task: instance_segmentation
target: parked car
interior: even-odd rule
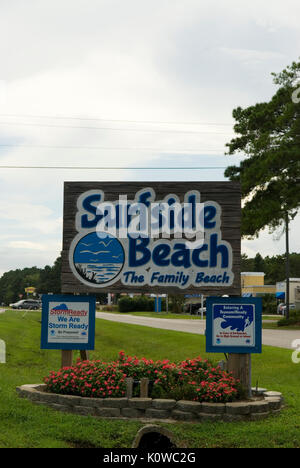
[[[9,306],[14,309],[21,309],[36,310],[41,308],[41,304],[40,301],[35,300],[31,299],[23,299],[25,300],[21,300],[15,303],[10,304]]]
[[[285,306],[285,304],[283,303],[279,303],[277,307],[277,314],[283,314],[283,306]]]
[[[190,313],[192,315],[201,315],[201,303],[195,303],[193,304],[186,304],[185,307],[185,311],[186,313]],[[205,316],[206,310],[205,303],[204,302],[203,313]]]
[[[282,314],[283,315],[287,314],[286,313],[286,304],[282,303],[284,304],[279,304],[278,309],[278,313]],[[289,310],[295,310],[295,304],[291,303],[289,305]]]

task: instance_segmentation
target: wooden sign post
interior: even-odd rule
[[[247,396],[251,397],[251,354],[233,353],[229,353],[228,356],[227,367],[227,371],[232,373],[233,377],[239,380],[243,388],[247,392]]]
[[[71,367],[73,363],[73,351],[71,350],[66,350],[62,349],[61,352],[61,367]]]

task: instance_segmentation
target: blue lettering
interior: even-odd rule
[[[174,252],[172,255],[171,262],[173,266],[180,267],[188,268],[191,266],[190,262],[190,258],[189,254],[191,250],[186,248],[185,244],[179,243],[178,243],[174,245],[174,249],[178,250],[178,252]]]
[[[204,208],[204,229],[211,229],[215,228],[216,224],[215,217],[216,217],[216,213],[217,211],[215,206],[211,205],[206,205]]]
[[[199,267],[207,267],[208,265],[208,260],[201,260],[200,257],[201,253],[208,250],[208,246],[209,245],[205,244],[200,248],[196,249],[193,250],[192,256],[192,260],[195,265]]]
[[[198,272],[196,276],[195,282],[199,284],[200,283],[224,283],[229,283],[230,279],[229,275],[225,271],[222,276],[222,274],[217,276],[215,275],[210,276],[205,274],[204,272]]]
[[[137,267],[142,266],[149,262],[151,258],[151,253],[149,249],[146,247],[149,245],[150,239],[148,238],[139,238],[135,239],[133,238],[129,238],[129,258],[128,262],[130,267]],[[139,259],[137,259],[137,253],[140,253],[141,255]]]
[[[81,227],[83,228],[87,228],[87,229],[96,227],[98,222],[102,219],[104,215],[102,214],[97,215],[97,206],[92,205],[93,202],[100,202],[101,200],[101,194],[94,194],[89,196],[84,199],[82,205],[85,210],[89,213],[93,215],[93,217],[90,221],[87,214],[81,216]]]
[[[218,262],[218,254],[221,254],[222,259],[221,262],[221,267],[223,268],[227,268],[229,264],[229,257],[228,248],[223,244],[219,244],[218,246],[218,234],[215,233],[210,236],[210,267],[213,268],[217,266]]]
[[[165,258],[169,255],[171,249],[169,245],[167,244],[161,244],[156,246],[153,250],[153,254],[152,258],[154,263],[159,266],[167,266],[170,264],[170,260]]]
[[[147,192],[144,192],[139,195],[138,202],[141,203],[145,204],[148,208],[149,207],[151,202],[147,199],[151,197],[151,192],[149,191],[145,191]]]
[[[174,210],[170,210],[169,215],[170,216],[169,221],[169,228],[170,230],[174,229],[175,224],[174,215]],[[170,207],[177,201],[172,197],[168,199],[167,198],[167,202]]]
[[[196,205],[196,195],[190,195],[188,198],[188,203],[192,205],[192,229],[194,229],[196,225],[196,211],[195,213]],[[184,223],[183,219],[182,222],[182,228],[184,224]],[[183,210],[183,217],[184,215],[184,208]]]

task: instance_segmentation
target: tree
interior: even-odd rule
[[[25,287],[32,286],[36,288],[36,293],[39,294],[51,292],[54,293],[60,293],[61,289],[61,257],[58,257],[55,261],[53,267],[47,266],[43,269],[35,267],[13,270],[4,273],[0,279],[0,303],[8,304],[16,301],[25,296]]]
[[[277,255],[271,257],[267,256],[263,258],[259,253],[253,258],[248,258],[246,254],[242,254],[242,271],[246,272],[247,271],[252,272],[257,271],[261,271],[265,272],[265,284],[274,284],[283,280],[284,279],[285,271],[284,263],[285,259],[285,255]],[[291,277],[300,277],[300,253],[294,253],[296,252],[290,254],[290,273]],[[264,262],[260,264],[265,266],[259,270],[257,268],[255,265],[255,260],[259,255]]]
[[[273,231],[284,224],[286,235],[286,251],[287,300],[288,304],[289,256],[288,233],[290,220],[294,218],[300,206],[300,102],[298,98],[300,71],[300,62],[294,62],[279,74],[273,73],[274,82],[279,88],[270,101],[259,103],[244,109],[240,107],[233,110],[233,116],[235,120],[234,131],[239,135],[227,144],[229,155],[242,153],[245,157],[238,166],[229,166],[224,173],[231,181],[240,181],[244,203],[242,213],[242,234],[248,236],[257,236],[260,231],[267,226]],[[287,316],[289,310],[287,306]]]
[[[61,266],[62,260],[60,255],[55,261],[53,266],[51,267],[47,265],[44,269],[40,271],[40,275],[38,287],[38,292],[42,294],[46,294],[49,292],[56,294],[59,294],[61,291]]]
[[[254,259],[252,258],[247,258],[249,257],[245,254],[242,254],[241,257],[241,271],[244,272],[250,272],[254,271]]]
[[[254,259],[254,271],[259,272],[265,272],[265,263],[263,257],[259,254],[261,253],[257,253]]]
[[[169,295],[169,298],[171,301],[172,306],[171,307],[172,313],[176,313],[178,314],[182,313],[183,309],[184,301],[185,303],[185,298],[183,294],[175,294],[173,295]]]
[[[8,304],[12,302],[15,302],[20,299],[20,297],[25,295],[25,288],[29,286],[37,287],[37,284],[39,280],[40,270],[36,267],[27,268],[14,270],[4,273],[0,280],[0,303]]]

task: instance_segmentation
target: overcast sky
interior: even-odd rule
[[[57,0],[2,0],[0,4],[0,165],[129,166],[131,170],[76,170],[0,169],[0,274],[11,269],[52,264],[61,251],[63,180],[205,180],[225,180],[223,167],[239,162],[240,158],[224,156],[225,145],[232,137],[232,110],[238,106],[245,107],[271,98],[276,89],[272,82],[271,72],[279,72],[300,56],[300,3],[296,0],[274,0],[270,2],[235,0],[217,1],[185,0]],[[242,242],[242,251],[253,257],[258,251],[264,256],[284,253],[284,236],[271,235],[266,231],[256,240]],[[291,251],[300,252],[300,216],[291,225]],[[186,170],[134,170],[139,166],[152,167],[189,166],[214,167],[218,169]]]

